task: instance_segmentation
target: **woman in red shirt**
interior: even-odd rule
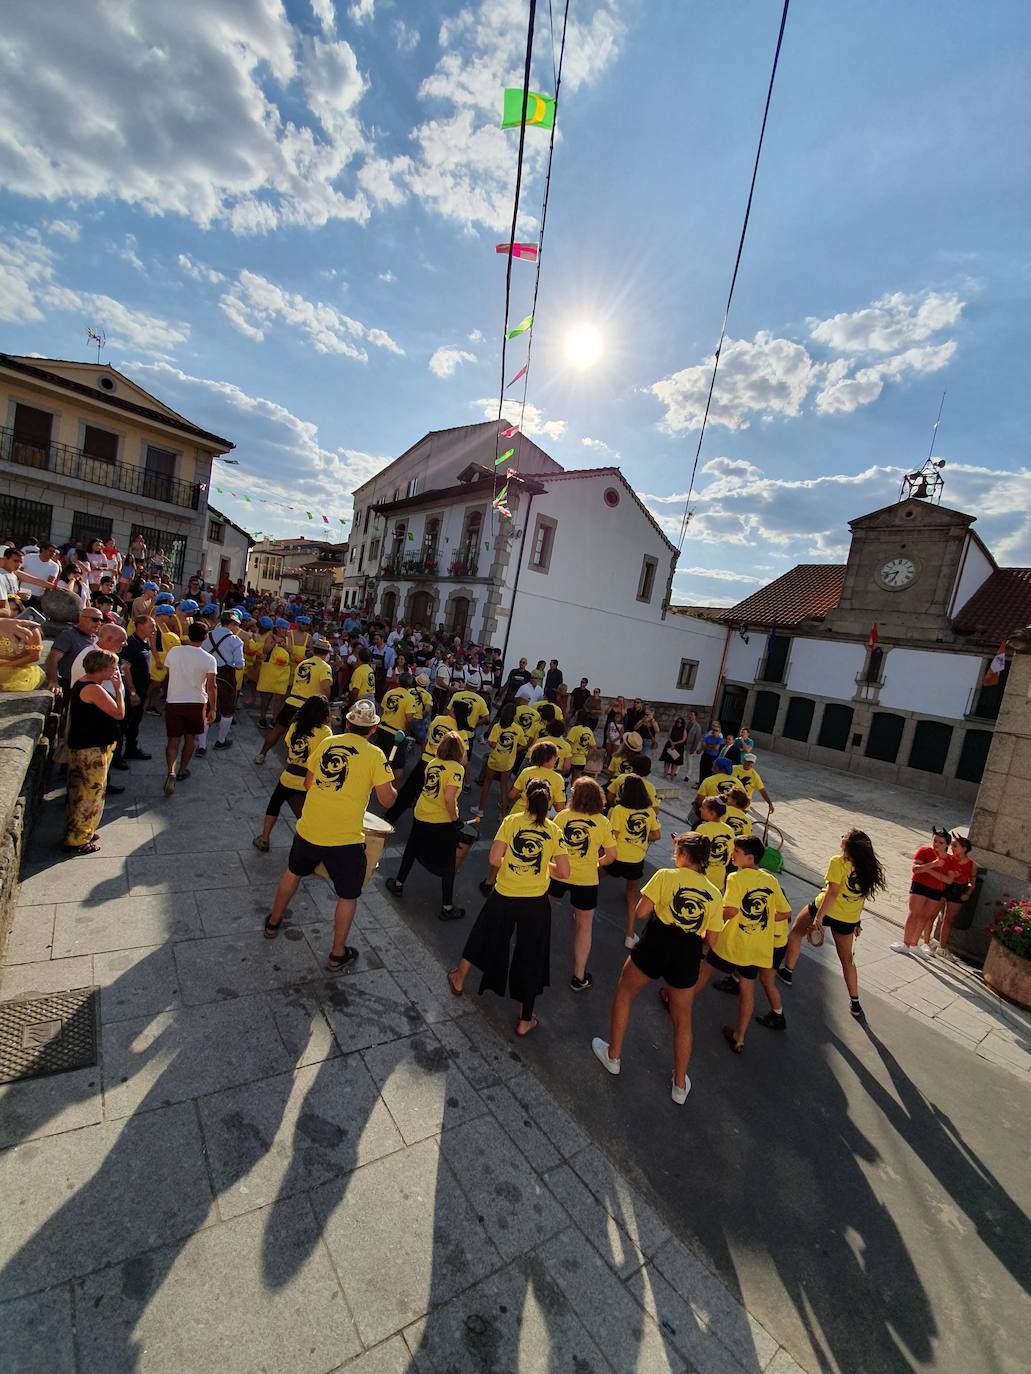
[[[944,910],[937,940],[929,939],[930,952],[947,955],[952,926],[961,908],[973,893],[977,870],[977,866],[970,857],[971,841],[965,837],[957,834],[952,836],[950,848],[947,858],[946,883],[943,894]]]
[[[929,945],[920,943],[925,924],[933,920],[941,903],[948,878],[948,846],[951,836],[947,830],[933,827],[931,844],[920,847],[914,852],[908,912],[902,941],[893,942],[890,947],[894,952],[920,956],[930,955],[931,951]]]

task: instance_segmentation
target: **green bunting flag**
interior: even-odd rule
[[[309,511],[306,511],[307,520],[312,521],[313,519],[313,513]]]
[[[496,467],[510,459],[514,453],[514,449],[512,447],[495,460],[495,465]]]
[[[218,486],[216,486],[216,490],[219,494],[223,494],[224,490],[224,489]]]
[[[541,93],[530,91],[526,93],[526,127],[554,128],[556,104],[554,99]],[[523,108],[524,92],[522,88],[505,88],[504,93],[502,128],[518,127],[523,121]]]
[[[507,332],[506,338],[510,340],[530,330],[533,324],[533,315],[530,314],[517,324],[514,328]]]

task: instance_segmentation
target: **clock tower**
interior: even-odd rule
[[[979,542],[969,529],[975,521],[973,516],[919,499],[908,499],[850,521],[851,542],[839,605],[825,617],[824,628],[834,636],[865,639],[875,622],[881,636],[898,641],[952,642],[956,639],[948,621],[955,589],[964,561],[969,541]]]

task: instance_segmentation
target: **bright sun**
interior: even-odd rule
[[[564,349],[567,362],[572,366],[579,369],[585,369],[597,362],[601,355],[603,347],[602,337],[598,329],[589,324],[580,324],[573,328],[565,338]]]

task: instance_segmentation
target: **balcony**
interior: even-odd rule
[[[198,510],[200,503],[200,487],[159,473],[149,472],[140,467],[93,457],[76,448],[58,443],[41,445],[16,436],[13,430],[0,426],[0,460],[24,467],[79,480],[129,496],[146,498],[190,510]]]
[[[422,557],[417,555],[399,556],[392,555],[386,558],[380,567],[379,576],[408,580],[429,579],[439,577],[438,561],[433,554]]]
[[[449,576],[458,579],[474,578],[478,576],[478,561],[477,552],[465,550],[457,553],[452,559],[449,569]]]

